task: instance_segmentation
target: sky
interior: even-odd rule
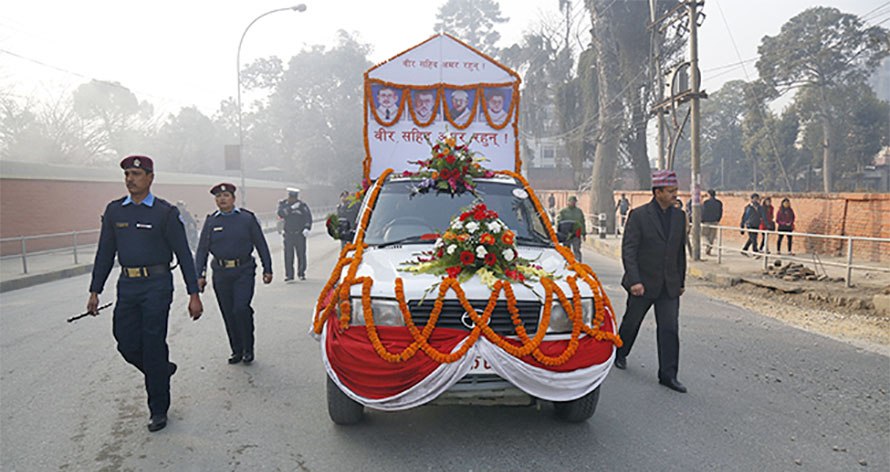
[[[239,39],[250,21],[267,11],[299,4],[280,0],[230,1],[189,0],[138,2],[130,0],[82,0],[78,1],[10,0],[5,2],[0,20],[0,91],[24,100],[29,98],[44,102],[56,100],[93,78],[121,83],[143,100],[151,101],[160,113],[175,113],[182,107],[194,105],[207,115],[214,114],[222,100],[237,93],[236,57]],[[372,62],[380,62],[432,36],[436,13],[445,0],[305,0],[306,12],[281,11],[260,19],[247,31],[241,51],[241,64],[246,64],[257,58],[275,55],[286,60],[311,44],[333,44],[339,28],[356,34],[359,40],[373,45]],[[700,63],[705,91],[714,92],[726,81],[736,79],[750,80],[756,77],[756,50],[763,35],[776,35],[787,20],[814,4],[836,7],[845,12],[860,15],[871,12],[866,23],[890,27],[890,0],[706,0],[704,11],[707,16],[700,30]],[[520,41],[522,34],[544,18],[559,18],[558,0],[499,0],[500,9],[509,22],[499,25],[502,47]],[[582,0],[577,0],[576,22],[589,21],[581,11]]]

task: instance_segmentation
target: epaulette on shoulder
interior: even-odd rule
[[[240,211],[246,213],[250,215],[255,216],[255,213],[248,209],[241,207],[239,207]]]
[[[155,197],[155,202],[159,203],[163,206],[169,207],[173,207],[174,205],[163,199],[158,197]]]

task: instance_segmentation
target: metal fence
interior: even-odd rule
[[[0,238],[0,243],[4,248],[4,256],[0,257],[0,261],[4,262],[16,260],[20,260],[22,273],[29,274],[28,258],[38,256],[63,256],[70,255],[74,266],[81,263],[79,255],[90,252],[95,252],[100,231],[99,229],[86,230],[13,237]],[[276,212],[256,213],[264,232],[268,232],[280,229]],[[313,218],[313,222],[323,221],[330,212],[335,211],[336,207],[329,206],[319,208]]]
[[[839,262],[818,260],[819,255],[814,252],[808,258],[800,256],[782,255],[781,259],[799,262],[815,263],[827,266],[844,268],[846,272],[845,281],[847,287],[852,287],[852,270],[890,272],[890,267],[854,264],[854,242],[868,242],[876,244],[887,244],[890,248],[890,238],[878,238],[854,236],[829,235],[797,232],[781,232],[774,230],[766,230],[744,229],[743,231],[758,234],[758,242],[763,238],[763,248],[769,248],[771,236],[777,237],[780,235],[839,241],[845,246],[845,262]],[[706,224],[702,224],[703,228],[709,227],[717,229],[716,244],[711,246],[717,250],[717,263],[721,265],[724,251],[739,251],[739,248],[728,247],[723,244],[723,237],[724,231],[739,231],[741,228]],[[764,270],[767,269],[772,255],[768,251],[762,252],[751,252],[747,254],[762,257]],[[706,246],[708,244],[703,236],[702,244]]]

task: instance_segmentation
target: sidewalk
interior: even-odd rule
[[[714,248],[711,256],[705,256],[703,249],[701,262],[687,259],[687,275],[724,287],[729,287],[741,284],[750,284],[788,293],[798,293],[810,298],[839,306],[851,306],[857,308],[863,308],[873,305],[879,313],[890,315],[890,294],[886,293],[890,285],[890,273],[879,271],[854,270],[852,274],[853,287],[847,288],[843,280],[846,276],[846,268],[818,264],[810,254],[797,254],[794,261],[789,261],[786,255],[766,255],[768,264],[772,266],[777,260],[785,264],[792,262],[802,264],[817,273],[827,275],[829,279],[821,281],[809,281],[805,280],[789,281],[764,273],[764,258],[744,257],[738,249],[727,249],[723,251],[721,264],[717,263],[717,249]],[[621,236],[608,235],[604,240],[594,235],[587,238],[586,245],[599,253],[620,260],[621,256]],[[845,258],[818,256],[822,262],[845,262]]]

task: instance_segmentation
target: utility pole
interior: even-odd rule
[[[695,0],[686,1],[688,12],[690,34],[689,39],[691,82],[692,89],[691,110],[691,176],[692,228],[691,241],[693,256],[693,260],[697,261],[701,260],[701,203],[700,140],[700,70],[698,66],[698,26],[699,14],[697,10],[704,2]]]
[[[661,34],[657,28],[651,28],[651,25],[656,25],[656,4],[657,0],[649,0],[650,12],[651,43],[653,50],[653,59],[656,82],[656,94],[655,103],[661,103],[664,99],[664,76],[661,69],[661,42],[657,35]],[[659,169],[666,169],[665,154],[665,137],[664,112],[660,111],[656,114],[657,128],[657,140],[658,146],[657,163],[656,167]]]
[[[673,130],[670,135],[669,152],[664,162],[659,156],[659,168],[672,169],[678,142],[682,137],[687,120],[690,121],[690,133],[691,155],[690,160],[691,182],[691,205],[687,210],[691,213],[692,224],[690,238],[693,260],[701,260],[701,194],[700,145],[700,99],[707,98],[707,94],[701,90],[701,78],[698,60],[698,27],[705,16],[699,9],[704,5],[704,0],[680,0],[670,11],[650,23],[649,27],[661,34],[674,25],[678,35],[689,33],[689,60],[673,67],[670,80],[671,88],[669,97],[657,101],[652,112],[657,114],[660,123],[664,113],[671,114]],[[681,103],[690,102],[689,108],[681,120],[677,116]],[[650,17],[654,19],[655,7],[655,0],[650,0]],[[658,136],[664,136],[661,131]]]

